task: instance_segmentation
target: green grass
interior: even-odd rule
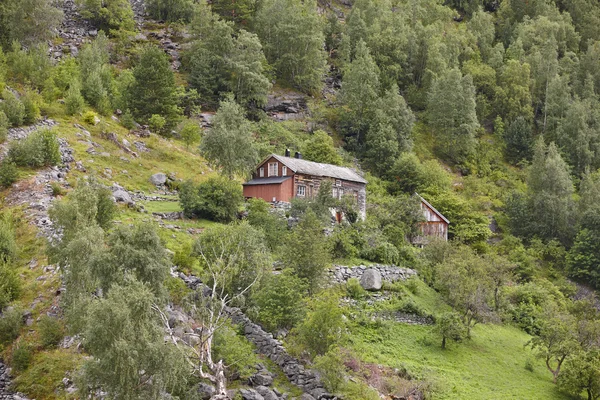
[[[62,380],[68,372],[73,372],[79,367],[84,355],[61,349],[39,353],[34,356],[31,366],[16,378],[14,382],[17,390],[26,393],[33,398],[52,400],[53,399],[63,399],[67,398],[62,389],[64,388]]]
[[[441,349],[441,340],[432,330],[432,326],[421,326],[387,322],[379,324],[361,324],[353,322],[350,326],[349,348],[365,362],[381,364],[394,368],[405,367],[414,377],[433,383],[433,399],[488,400],[504,399],[535,400],[543,399],[551,400],[567,399],[556,388],[542,361],[536,358],[530,349],[524,346],[531,337],[515,327],[489,324],[475,326],[472,332],[472,339],[457,344],[452,342],[446,350]],[[449,310],[438,294],[421,282],[415,295],[406,290],[400,291],[403,298],[410,297],[420,306],[430,313],[437,314]],[[534,365],[533,372],[526,370],[525,366],[528,360]]]
[[[142,203],[145,209],[149,212],[178,212],[183,211],[179,202],[165,201],[147,201]]]

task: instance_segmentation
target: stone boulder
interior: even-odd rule
[[[366,290],[373,291],[379,291],[382,287],[382,277],[380,272],[376,269],[371,268],[364,271],[360,279],[360,283],[362,287]]]
[[[249,377],[249,381],[250,385],[255,386],[271,386],[274,380],[271,374],[267,371],[261,371]]]
[[[120,202],[128,204],[134,204],[134,203],[131,197],[127,191],[119,189],[113,192],[113,197],[116,202]]]
[[[262,396],[263,396],[264,400],[279,400],[279,398],[274,391],[264,386],[258,386],[254,389]]]
[[[254,389],[240,389],[239,393],[241,394],[243,400],[264,400],[264,397]]]
[[[203,400],[209,400],[216,393],[216,389],[212,386],[208,384],[204,383],[199,383],[198,387],[198,391],[199,397]]]
[[[156,186],[161,186],[165,184],[167,180],[167,178],[166,174],[162,173],[157,173],[153,175],[150,178],[151,183],[155,185]]]

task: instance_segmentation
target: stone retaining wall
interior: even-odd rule
[[[282,369],[289,381],[298,387],[305,393],[301,398],[303,400],[342,400],[337,397],[327,392],[324,387],[317,373],[304,367],[300,361],[288,354],[282,344],[269,333],[262,329],[259,325],[254,323],[238,308],[232,308],[225,309],[234,323],[242,327],[246,338],[256,346],[259,353],[265,355]],[[196,290],[200,287],[205,286],[197,277],[178,273],[177,276],[184,281],[189,288]],[[204,290],[210,290],[207,286]]]
[[[409,268],[398,267],[393,265],[387,265],[373,264],[375,265],[367,266],[361,265],[359,266],[351,267],[336,265],[328,272],[331,283],[343,283],[352,278],[360,279],[364,272],[369,269],[374,269],[379,271],[383,280],[392,283],[401,280],[406,280],[413,276],[417,276],[417,272]]]

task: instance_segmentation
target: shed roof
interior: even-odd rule
[[[291,178],[291,176],[282,176],[280,177],[275,177],[259,178],[253,179],[243,184],[245,186],[261,185],[274,184],[279,184],[285,181],[286,180]]]
[[[319,163],[297,158],[286,157],[274,154],[271,154],[268,158],[273,157],[296,173],[317,176],[327,177],[367,184],[367,181],[356,172],[350,168],[337,166],[329,164]]]
[[[424,204],[425,204],[437,215],[444,221],[449,224],[450,224],[450,221],[440,212],[428,202],[421,196],[417,193],[415,193],[421,200]]]

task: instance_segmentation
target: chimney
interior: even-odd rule
[[[285,151],[285,157],[290,157],[290,150],[288,147]]]
[[[298,159],[302,159],[302,154],[299,152],[295,152],[295,158]]]

